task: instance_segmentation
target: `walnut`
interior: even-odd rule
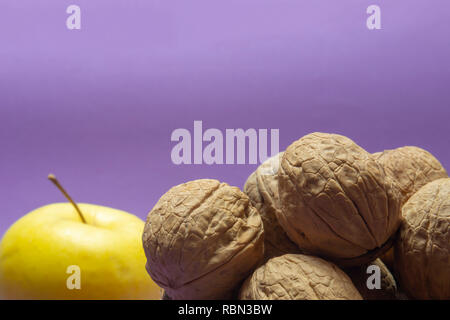
[[[382,167],[371,155],[348,138],[337,134],[311,133],[292,143],[285,151],[278,174],[281,210],[277,211],[277,219],[291,240],[295,242],[304,252],[325,257],[343,266],[361,265],[374,260],[391,246],[390,238],[398,228],[400,221],[400,195],[393,181],[385,175]]]
[[[397,149],[389,150],[374,154],[375,158],[383,167],[387,175],[395,181],[400,189],[402,198],[402,204],[406,202],[410,196],[416,192],[423,186],[429,182],[442,178],[448,177],[447,172],[436,158],[427,151],[418,147],[410,146],[406,146]]]
[[[397,298],[398,292],[396,282],[393,276],[387,267],[379,258],[374,261],[362,266],[343,269],[351,279],[353,283],[360,293],[364,300],[393,300]],[[376,276],[376,271],[368,269],[373,266],[378,268],[380,277],[380,288],[369,288],[368,283],[369,277]]]
[[[146,268],[152,279],[162,287],[171,299],[230,299],[242,282],[262,260],[264,248],[262,221],[257,210],[252,206],[247,196],[237,188],[215,180],[203,179],[189,182],[173,187],[165,194],[160,199],[148,215],[143,235],[143,244],[147,259]]]
[[[403,204],[416,192],[423,186],[429,182],[442,178],[448,177],[447,173],[438,160],[431,154],[427,151],[418,147],[409,146],[399,148],[376,153],[372,154],[383,167],[387,175],[391,177],[397,184],[401,193],[401,203]],[[394,268],[394,248],[389,249],[381,258],[389,268]]]
[[[402,213],[404,220],[400,228],[399,236],[395,248],[395,267],[401,286],[408,296],[418,299],[450,299],[450,178],[436,180],[425,185],[409,198],[402,208]]]
[[[270,259],[257,269],[244,283],[240,291],[239,296],[240,300],[361,300],[361,296],[347,275],[335,265],[320,258],[301,254],[287,254]]]
[[[160,293],[160,300],[172,300],[167,294],[164,289],[161,288]]]
[[[274,257],[288,253],[300,253],[300,249],[288,237],[278,222],[275,211],[279,210],[278,179],[277,173],[283,152],[268,159],[262,164],[250,175],[245,184],[244,191],[249,197],[252,203],[258,210],[261,216],[264,228],[264,238],[265,260]]]

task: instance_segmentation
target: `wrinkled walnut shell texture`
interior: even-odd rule
[[[300,253],[300,249],[288,237],[278,222],[275,211],[279,210],[278,179],[277,173],[283,152],[282,152],[268,159],[258,167],[256,171],[251,174],[247,180],[244,187],[244,191],[249,197],[252,203],[259,210],[264,227],[264,234],[265,260],[288,253]]]
[[[428,183],[435,180],[448,177],[447,172],[436,158],[426,150],[412,146],[407,146],[396,149],[388,150],[374,154],[375,158],[383,167],[387,175],[395,181],[399,188],[402,196],[402,204],[406,202],[409,198],[423,186]]]
[[[287,254],[269,260],[263,265],[258,268],[245,282],[241,289],[239,296],[240,300],[360,300],[361,296],[348,276],[335,265],[317,257],[310,256],[299,254]]]
[[[250,203],[249,198],[237,188],[215,180],[202,179],[175,186],[162,196],[148,216],[143,235],[143,242],[147,260],[147,270],[154,281],[158,283],[172,299],[232,299],[233,292],[263,259],[263,226],[258,212]]]
[[[290,238],[305,252],[325,257],[350,259],[359,257],[382,246],[394,233],[400,224],[399,193],[391,179],[385,176],[383,169],[370,154],[346,137],[336,134],[314,133],[303,137],[289,146],[283,156],[279,173],[279,191],[281,208],[277,219]],[[365,263],[372,261],[377,257],[371,256]]]
[[[400,278],[401,285],[408,296],[418,299],[450,299],[450,177],[433,181],[424,186],[407,201],[402,209],[403,221],[395,249],[395,268]]]

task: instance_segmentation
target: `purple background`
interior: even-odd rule
[[[450,4],[448,0],[421,1],[341,0],[187,0],[157,1],[133,0],[105,1],[75,0],[67,1],[1,0],[0,8],[0,235],[18,218],[36,207],[65,200],[46,178],[49,172],[55,173],[76,201],[105,205],[128,211],[144,218],[162,194],[172,186],[196,178],[216,178],[241,187],[256,165],[173,165],[170,159],[171,148],[170,133],[177,128],[193,129],[193,120],[202,120],[204,128],[280,128],[280,148],[312,131],[334,132],[346,135],[371,152],[406,145],[417,145],[431,151],[446,168],[450,168],[449,130],[450,84]],[[65,28],[66,6],[74,3],[82,8],[82,31],[70,31]],[[381,5],[383,30],[369,31],[366,27],[366,8],[371,4]]]

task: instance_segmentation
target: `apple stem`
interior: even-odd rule
[[[53,174],[49,174],[48,177],[48,178],[63,194],[69,201],[74,207],[79,215],[83,223],[87,223],[81,211],[77,205],[68,194]]]

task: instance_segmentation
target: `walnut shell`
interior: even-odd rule
[[[350,278],[355,286],[357,288],[364,300],[393,300],[397,298],[398,292],[396,282],[393,276],[389,270],[386,266],[380,259],[376,259],[376,260],[372,262],[365,265],[351,268],[344,269],[344,270]],[[368,266],[375,266],[379,268],[380,276],[380,289],[375,288],[369,289],[367,282],[369,278],[373,275],[373,271],[368,273]]]
[[[167,294],[164,289],[161,288],[160,293],[160,300],[172,300]]]
[[[406,202],[409,198],[423,186],[428,183],[435,180],[448,177],[447,173],[441,164],[432,154],[425,150],[418,147],[410,146],[406,146],[397,149],[389,150],[374,154],[375,158],[383,167],[387,175],[395,181],[400,190],[402,198],[402,204]]]
[[[245,184],[244,191],[249,197],[252,203],[258,210],[261,216],[264,228],[264,238],[265,260],[288,253],[301,253],[297,245],[290,240],[278,222],[275,211],[279,210],[278,179],[278,171],[283,152],[268,159],[263,163],[250,175]]]
[[[402,208],[402,212],[404,220],[401,226],[398,239],[395,248],[395,267],[402,288],[408,296],[418,299],[450,299],[450,178],[444,178],[428,183],[411,196]]]
[[[215,180],[203,179],[189,182],[173,187],[165,194],[160,199],[148,215],[143,234],[143,244],[147,259],[146,268],[152,279],[162,287],[171,299],[230,299],[243,281],[263,259],[263,225],[257,209],[252,206],[248,197],[236,187]]]
[[[288,254],[270,259],[257,269],[244,283],[240,291],[239,296],[240,300],[362,300],[361,296],[347,275],[334,264],[317,257],[299,254]]]
[[[399,193],[391,179],[385,176],[383,169],[370,154],[348,138],[337,134],[314,133],[305,136],[291,144],[284,153],[278,174],[281,209],[277,217],[279,222],[290,238],[305,252],[325,257],[338,263],[343,266],[360,265],[374,260],[389,247],[389,239],[395,232],[400,224]]]

